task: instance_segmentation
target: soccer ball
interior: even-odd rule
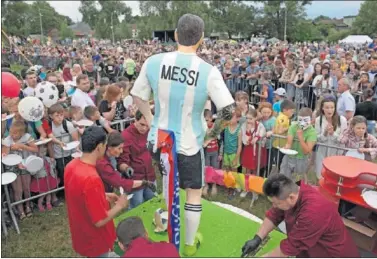
[[[158,208],[160,209],[157,209],[154,215],[153,224],[156,226],[155,231],[157,233],[161,232],[165,232],[167,230],[168,222],[168,212],[163,210],[164,209]]]
[[[59,96],[59,92],[57,87],[53,84],[49,82],[45,81],[38,84],[37,85],[35,89],[35,97],[39,98],[46,107],[48,108],[57,103]]]

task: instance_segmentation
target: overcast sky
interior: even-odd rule
[[[306,11],[309,18],[314,18],[320,15],[324,15],[333,18],[341,18],[344,16],[353,15],[357,15],[361,4],[364,1],[312,1],[312,4],[306,7]],[[64,15],[68,16],[75,22],[81,20],[82,16],[78,9],[80,5],[80,1],[48,1],[56,10],[58,12]],[[134,15],[140,14],[139,5],[139,1],[125,1],[128,6],[132,9]]]

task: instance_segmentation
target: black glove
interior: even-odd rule
[[[154,183],[150,181],[144,180],[143,179],[142,185],[148,187],[150,189],[151,189],[152,192],[156,192],[156,187]]]
[[[245,257],[246,256],[250,253],[257,249],[260,244],[261,244],[262,240],[258,235],[255,235],[253,239],[247,241],[242,248],[242,253],[241,257]]]
[[[133,177],[134,172],[133,168],[129,167],[128,166],[126,170],[121,172],[122,177],[129,179]]]

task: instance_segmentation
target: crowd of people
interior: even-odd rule
[[[89,41],[85,44],[66,46],[17,46],[17,54],[40,55],[59,57],[61,61],[56,67],[31,66],[22,70],[18,75],[22,89],[19,97],[11,103],[3,104],[2,143],[2,155],[17,154],[26,159],[29,155],[38,153],[44,160],[45,166],[36,174],[31,175],[22,164],[3,169],[17,173],[17,179],[12,184],[13,197],[14,201],[30,198],[32,194],[41,194],[60,186],[65,186],[65,199],[58,193],[38,197],[37,209],[41,212],[61,205],[65,201],[69,206],[68,213],[75,252],[85,256],[108,256],[113,244],[102,241],[116,239],[111,227],[100,228],[104,231],[89,246],[82,242],[93,229],[105,226],[121,211],[127,207],[134,208],[156,196],[156,168],[152,162],[152,157],[147,147],[150,128],[150,119],[136,107],[135,98],[145,94],[140,85],[146,76],[142,70],[144,62],[155,54],[173,52],[176,46],[163,46],[157,42],[128,43],[112,46],[95,41]],[[205,165],[246,174],[259,174],[268,177],[272,164],[282,174],[296,182],[302,179],[307,182],[307,175],[313,165],[317,178],[321,178],[322,162],[325,157],[335,155],[349,155],[361,157],[367,160],[374,160],[377,155],[376,124],[377,118],[377,38],[373,43],[365,46],[350,46],[309,43],[254,44],[249,42],[231,43],[211,41],[203,42],[197,52],[198,57],[217,68],[234,99],[236,106],[228,124],[219,135],[204,142]],[[42,121],[30,122],[24,120],[18,110],[19,101],[28,96],[34,96],[37,84],[44,81],[55,84],[59,91],[59,101],[46,109]],[[137,241],[144,245],[140,238],[145,238],[145,230],[137,218],[120,223],[116,232],[122,247]],[[208,97],[202,119],[207,124],[208,133],[215,128],[216,106]],[[196,74],[178,75],[174,68],[165,72],[167,79],[196,86]],[[27,201],[17,205],[19,220],[33,216],[32,202]],[[217,185],[212,184],[204,186],[203,195],[217,195]],[[81,141],[81,146],[72,152],[63,149],[71,141]],[[127,194],[134,194],[128,205],[127,197],[110,194],[122,187]],[[298,153],[292,156],[282,154],[280,148],[293,149]],[[151,99],[149,103],[152,113],[161,106]],[[35,145],[36,140],[51,138],[51,142],[39,146]],[[78,122],[86,120],[97,126],[87,128]],[[139,96],[133,96],[132,91],[135,80],[139,80],[139,86],[135,91]],[[87,200],[77,201],[77,195],[85,191]],[[2,62],[2,71],[10,71],[10,64]],[[92,216],[88,223],[83,210],[89,210]],[[135,229],[137,236],[130,236],[127,228]],[[71,176],[80,169],[83,173],[79,178]],[[195,209],[202,205],[185,206],[185,210]],[[229,199],[236,194],[238,190],[230,190]],[[81,159],[73,159],[72,153],[80,154]],[[117,203],[113,208],[109,208],[108,202]],[[107,195],[97,196],[99,190]],[[9,114],[14,114],[13,118],[5,119]],[[242,191],[241,197],[246,197],[247,193]]]

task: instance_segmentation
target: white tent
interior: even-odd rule
[[[342,40],[338,41],[341,43],[352,44],[363,44],[367,42],[369,43],[373,41],[369,36],[365,35],[350,35],[348,36]]]

